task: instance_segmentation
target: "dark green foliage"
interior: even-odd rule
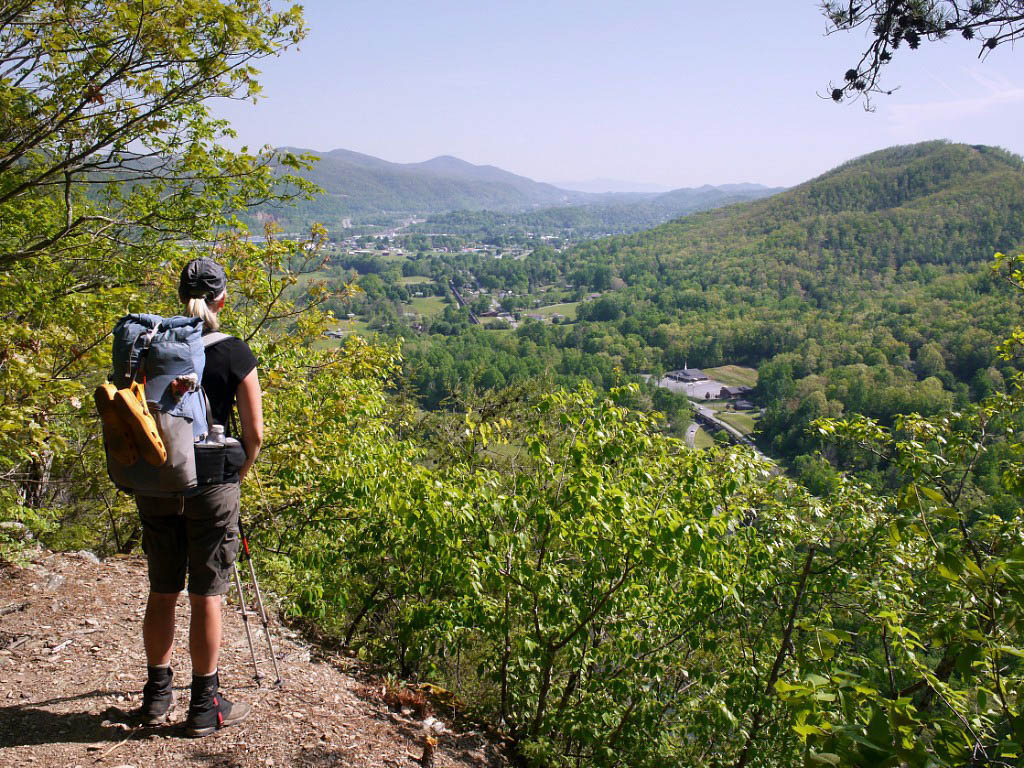
[[[516,332],[514,339],[476,333],[471,341],[437,337],[410,346],[410,364],[434,370],[417,362],[431,344],[447,349],[443,371],[457,367],[473,381],[474,360],[508,360],[500,369],[505,381],[515,381],[525,365],[521,356],[535,356],[554,375],[582,375],[602,387],[614,376],[689,365],[707,367],[730,363],[760,367],[761,382],[755,400],[768,410],[760,424],[760,439],[773,456],[788,460],[818,447],[806,428],[815,417],[855,412],[889,423],[900,413],[932,414],[999,390],[1013,366],[994,357],[994,347],[1019,316],[1008,287],[994,278],[988,265],[992,253],[1024,244],[1024,165],[1018,157],[994,148],[932,142],[881,151],[850,162],[818,178],[768,199],[690,216],[640,234],[588,242],[560,253],[538,249],[524,261],[496,260],[487,256],[452,254],[434,265],[435,274],[475,275],[483,287],[521,288],[550,281],[569,285],[577,298],[602,290],[601,297],[581,303],[575,325]],[[432,385],[413,379],[432,405],[453,393],[437,386],[446,380],[455,385],[459,375],[434,376]],[[522,348],[524,336],[537,346]]]

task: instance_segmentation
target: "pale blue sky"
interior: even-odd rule
[[[299,48],[262,64],[265,97],[257,104],[221,103],[215,113],[231,119],[242,143],[300,146],[322,151],[341,147],[399,162],[421,161],[445,153],[546,181],[612,178],[677,187],[750,181],[773,185],[794,185],[857,155],[891,145],[937,138],[996,145],[1024,154],[1024,52],[1001,48],[979,63],[976,44],[957,39],[911,51],[901,50],[886,76],[890,86],[902,86],[892,97],[877,97],[875,113],[819,98],[856,61],[866,39],[858,32],[825,38],[825,22],[814,0],[719,0],[713,3],[682,0],[547,0],[438,0],[428,3],[411,0],[309,0],[304,3],[310,34]]]

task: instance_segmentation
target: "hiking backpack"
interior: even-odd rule
[[[112,353],[113,370],[107,390],[115,389],[121,416],[135,431],[136,442],[150,438],[146,449],[127,455],[112,449],[117,443],[116,429],[106,417],[102,420],[109,477],[120,490],[150,496],[178,496],[197,486],[196,444],[206,441],[212,419],[209,402],[201,387],[206,349],[230,337],[222,333],[202,334],[202,319],[178,316],[166,318],[149,314],[130,314],[120,319],[114,327]],[[103,415],[100,387],[97,391],[97,406]],[[126,403],[134,410],[128,414]]]

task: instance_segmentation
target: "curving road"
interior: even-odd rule
[[[687,446],[692,449],[695,448],[695,436],[700,427],[700,425],[696,422],[692,422],[687,429],[685,436],[685,441]]]

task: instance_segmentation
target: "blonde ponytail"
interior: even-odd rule
[[[204,331],[217,331],[220,324],[218,313],[211,308],[211,303],[201,297],[189,299],[186,311],[188,316],[203,319]],[[220,295],[213,300],[214,303],[222,297]]]

